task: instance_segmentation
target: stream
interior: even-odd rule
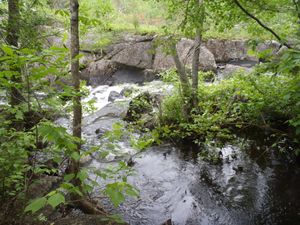
[[[119,150],[107,156],[108,161],[116,158],[119,154],[134,155],[134,163],[133,168],[135,175],[129,177],[129,182],[140,191],[140,198],[128,198],[115,210],[110,203],[104,201],[104,206],[111,212],[119,214],[128,222],[133,225],[159,225],[169,220],[175,225],[255,225],[295,225],[300,223],[300,171],[299,166],[280,161],[259,136],[255,139],[239,137],[232,143],[228,143],[222,148],[209,146],[222,153],[222,163],[218,165],[212,165],[197,157],[202,148],[191,144],[179,146],[170,143],[152,147],[139,153],[131,147],[127,139],[119,142]],[[152,81],[142,86],[124,83],[114,86],[99,86],[95,88],[90,88],[91,94],[84,101],[94,99],[98,110],[91,114],[85,114],[83,132],[88,145],[101,145],[99,138],[104,132],[112,129],[112,125],[116,122],[121,122],[128,107],[130,99],[120,95],[112,104],[107,101],[112,90],[119,93],[125,89],[134,89],[136,94],[146,91],[153,93],[171,93],[172,87],[159,81]],[[94,156],[86,165],[100,169],[108,165]],[[68,124],[62,120],[60,124]]]

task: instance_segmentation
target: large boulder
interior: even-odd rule
[[[274,56],[277,56],[282,54],[286,49],[286,47],[281,45],[279,42],[272,40],[268,41],[266,41],[258,44],[256,47],[256,52],[259,53],[260,61],[269,60]]]
[[[85,117],[83,121],[84,126],[85,125],[89,125],[95,123],[96,121],[105,117],[106,119],[107,117],[114,118],[123,118],[126,116],[128,108],[129,108],[129,102],[127,101],[115,101],[117,102],[110,103],[108,104],[104,107],[90,115]]]
[[[138,68],[143,69],[151,69],[152,67],[153,61],[152,46],[152,42],[150,41],[144,41],[146,42],[126,43],[121,43],[114,46],[111,54],[113,54],[110,59],[113,61],[126,66]]]
[[[242,60],[249,59],[248,53],[247,55],[248,49],[247,42],[243,40],[227,40],[209,39],[205,44],[205,46],[211,51],[214,56],[217,63],[223,63],[228,62],[234,60]]]
[[[85,51],[81,51],[82,54],[83,52],[83,56],[79,59],[80,65],[81,68],[85,68],[92,63],[96,61],[97,61],[98,58],[102,56],[101,55],[95,52],[95,53]]]
[[[138,35],[128,34],[124,34],[122,38],[121,37],[123,43],[124,42],[129,42],[133,43],[142,42],[148,42],[153,40],[155,36],[149,35]]]
[[[94,62],[90,63],[88,67],[84,69],[81,73],[81,79],[86,80],[89,85],[91,85],[96,86],[101,84],[105,84],[107,80],[109,80],[113,75],[119,68],[118,64],[110,60],[101,60]]]
[[[81,72],[81,79],[86,80],[88,84],[93,86],[102,85],[114,85],[126,83],[140,83],[153,81],[156,77],[155,71],[148,69],[141,69],[134,67],[129,67],[125,65],[120,64],[111,60],[98,60],[100,61],[93,62],[88,66]]]
[[[93,145],[99,144],[99,137],[100,137],[107,131],[112,130],[113,124],[117,123],[122,123],[122,118],[125,118],[126,115],[129,107],[129,102],[127,101],[118,101],[109,104],[92,114],[87,116],[83,119],[83,129],[82,127],[83,134],[88,144]]]
[[[259,59],[254,56],[249,54],[248,51],[250,48],[246,40],[227,40],[211,39],[207,41],[206,41],[205,45],[213,54],[215,58],[217,63],[226,63],[232,61],[244,61],[242,60],[251,61],[258,61]],[[258,44],[255,48],[256,52],[260,53],[266,50],[270,50],[269,55],[268,53],[269,56],[274,55],[278,52],[281,46],[279,42],[271,40],[272,41],[266,41]]]
[[[218,75],[219,79],[225,79],[238,72],[249,73],[253,70],[253,68],[245,67],[238,65],[231,64],[227,64],[223,67],[220,67],[220,69]]]
[[[189,67],[190,67],[192,63],[193,51],[193,47],[194,41],[189,39],[184,38],[179,41],[176,47],[180,59],[183,64]],[[175,64],[171,55],[167,55],[161,48],[156,49],[156,53],[153,65],[153,69],[158,71],[165,70],[173,68],[175,68]],[[205,46],[201,46],[200,53],[199,61],[200,63],[200,68],[205,71],[215,71],[217,67],[214,57],[214,56]]]

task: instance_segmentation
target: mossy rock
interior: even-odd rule
[[[142,93],[133,99],[129,104],[129,108],[127,112],[127,114],[124,120],[128,122],[135,122],[139,120],[142,116],[142,114],[149,113],[151,113],[153,109],[151,96],[149,92],[146,92]]]

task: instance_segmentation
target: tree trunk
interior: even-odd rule
[[[18,48],[19,32],[19,24],[20,18],[19,5],[19,1],[17,0],[8,0],[8,16],[7,35],[6,40],[7,44],[13,47]],[[11,107],[16,107],[24,101],[24,98],[21,93],[19,89],[22,85],[21,68],[15,65],[10,66],[10,70],[15,72],[16,74],[12,76],[11,80],[13,84],[9,91],[10,93],[10,103]],[[23,125],[22,121],[18,121],[14,119],[12,120],[14,121],[12,125],[15,129],[19,131],[23,129]]]
[[[79,5],[78,0],[70,0],[71,27],[70,31],[71,37],[71,46],[70,50],[71,54],[71,73],[73,81],[73,87],[75,92],[75,96],[73,98],[73,136],[81,140],[81,136],[82,120],[82,109],[80,91],[79,63],[79,57],[78,59],[79,51]],[[93,203],[89,201],[84,197],[80,197],[79,195],[74,194],[71,196],[78,208],[80,208],[84,213],[91,214],[105,214],[104,210],[100,207]],[[79,160],[71,159],[71,161],[68,169],[68,173],[74,174],[76,178],[76,175],[80,172],[80,167]],[[74,185],[80,188],[82,184],[78,177],[73,180]],[[81,145],[79,142],[77,145],[77,153],[80,154]]]
[[[194,50],[192,64],[192,101],[194,109],[197,109],[198,105],[198,82],[199,78],[198,76],[200,63],[199,60],[201,46],[202,38],[202,34],[204,19],[205,13],[203,0],[198,0],[199,14],[200,14],[199,23],[196,29],[196,34],[194,44]]]
[[[176,44],[175,44],[173,45],[172,46],[172,56],[178,73],[181,84],[183,96],[186,97],[188,97],[190,94],[190,83],[187,75],[186,72],[185,68],[182,62],[180,61],[176,47]]]
[[[79,11],[79,5],[78,0],[70,0],[71,28],[70,32],[71,40],[71,46],[70,50],[71,56],[71,73],[73,81],[73,86],[75,94],[73,97],[73,136],[81,140],[81,133],[82,113],[82,109],[80,91],[79,65],[79,61],[78,57],[79,53],[79,15],[78,17]],[[79,171],[79,160],[70,159],[72,160],[70,167],[70,172],[76,175]],[[78,142],[77,147],[78,154],[80,152],[81,145]]]
[[[19,31],[20,11],[19,13],[19,1],[17,0],[8,0],[8,18],[7,35],[6,40],[8,45],[12,46],[16,48],[18,47]],[[11,90],[10,97],[11,97],[10,102],[11,106],[16,106],[22,102],[22,96],[20,92],[14,84],[12,88],[11,86]],[[20,72],[21,72],[20,68],[16,68],[14,65],[14,67],[10,70],[15,71],[19,74],[13,76],[11,81],[17,85],[22,82]]]
[[[199,69],[200,61],[199,63],[200,50],[201,44],[201,40],[200,29],[198,29],[197,28],[196,35],[194,46],[194,51],[192,65],[192,95],[193,107],[196,108],[198,107],[198,84],[199,76],[198,78]]]
[[[191,107],[190,105],[191,89],[189,80],[184,66],[182,62],[180,61],[176,47],[176,45],[175,43],[172,47],[173,54],[172,55],[174,62],[176,66],[180,81],[182,94],[183,102],[182,109],[182,113],[185,120],[188,120],[190,116]]]
[[[9,45],[16,47],[18,47],[19,31],[19,22],[20,18],[19,5],[19,1],[17,0],[8,0],[8,16],[7,35],[6,40]]]

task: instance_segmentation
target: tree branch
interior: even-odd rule
[[[284,41],[277,33],[267,26],[262,22],[255,16],[250,13],[246,8],[244,8],[238,0],[233,0],[234,3],[248,16],[254,20],[262,27],[266,30],[273,34],[280,43],[290,49],[292,48],[289,44]]]

